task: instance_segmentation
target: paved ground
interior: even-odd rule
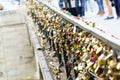
[[[32,46],[30,44],[29,36],[26,24],[14,24],[15,25],[0,26],[0,72],[2,72],[2,75],[0,75],[0,80],[25,80],[30,79],[28,80],[33,80],[32,78],[36,79],[39,77],[36,77],[37,72],[36,67],[35,58]],[[5,14],[1,14],[2,12],[0,14],[0,21],[1,23],[3,19],[3,23],[7,21],[7,23],[6,24],[10,22],[16,22],[18,23],[17,20],[21,20],[21,22],[26,21],[22,19],[24,19],[25,13],[19,13],[18,11],[18,14],[14,11],[21,6],[15,4],[4,1],[2,1],[0,0],[0,3],[1,1],[4,7],[5,5],[4,9],[4,13],[7,13]],[[10,12],[12,9],[13,13]],[[22,14],[22,16],[19,15]],[[20,21],[18,22],[20,23]]]
[[[18,2],[14,1],[10,0],[12,1],[8,0],[0,0],[0,4],[1,2],[4,7],[4,11],[7,10],[16,9],[20,6],[18,4],[17,6]],[[9,1],[11,2],[8,2]],[[13,4],[14,4],[14,5],[13,6]]]
[[[32,47],[30,45],[27,29],[28,28],[24,25],[26,24],[19,24],[21,25],[16,25],[0,27],[0,72],[4,73],[2,74],[4,75],[0,76],[0,80],[22,80],[22,78],[27,78],[28,76],[32,76],[32,78],[36,71],[35,62],[35,61]]]

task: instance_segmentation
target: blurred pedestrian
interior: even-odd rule
[[[104,19],[106,20],[113,19],[114,18],[112,10],[112,6],[110,0],[105,0],[106,6],[107,4],[108,12],[108,16]]]
[[[91,12],[93,12],[92,1],[93,0],[86,0],[86,8],[85,6],[87,12],[88,10],[89,8]]]
[[[75,0],[75,4],[77,16],[83,17],[84,19],[85,13],[86,0]],[[80,7],[82,8],[79,8]]]
[[[117,19],[120,19],[120,0],[114,0],[115,4],[116,13],[117,15]]]
[[[65,8],[71,8],[71,0],[63,0],[65,4]]]
[[[99,11],[98,10],[98,15],[103,16],[105,12],[104,13],[104,9],[103,0],[96,0],[96,1],[98,5]]]
[[[0,10],[3,10],[3,7],[1,3],[0,6]]]
[[[68,8],[71,8],[71,0],[67,0]]]

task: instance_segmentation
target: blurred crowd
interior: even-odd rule
[[[105,20],[113,19],[114,18],[113,13],[112,7],[115,7],[117,18],[118,19],[120,19],[120,0],[93,0],[94,1],[95,1],[98,6],[98,11],[97,15],[102,16],[105,14],[105,10],[103,9],[107,8],[108,12],[107,17],[106,16]],[[78,0],[74,0],[76,2],[74,2],[77,15],[77,16],[82,17],[86,16],[85,15],[85,11],[86,12],[88,8],[89,8],[92,12],[94,8],[93,7],[94,3],[93,5],[92,0]],[[62,8],[63,8],[64,4],[65,6],[65,8],[71,8],[71,4],[74,4],[72,2],[74,1],[72,0],[59,0],[59,7]],[[107,6],[104,6],[105,5]]]

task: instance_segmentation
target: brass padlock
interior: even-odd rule
[[[115,62],[117,61],[111,60],[110,59],[108,66],[109,69],[113,69],[116,68],[117,63]]]
[[[116,66],[116,69],[119,70],[120,70],[120,62],[118,62]]]
[[[88,60],[86,61],[87,65],[86,69],[91,68],[89,67],[93,66],[94,63],[92,61]]]

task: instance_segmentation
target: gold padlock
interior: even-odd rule
[[[120,70],[120,62],[118,62],[116,66],[116,69],[119,70]]]
[[[115,62],[117,61],[111,60],[110,61],[108,67],[109,69],[113,69],[116,68],[117,63]]]

